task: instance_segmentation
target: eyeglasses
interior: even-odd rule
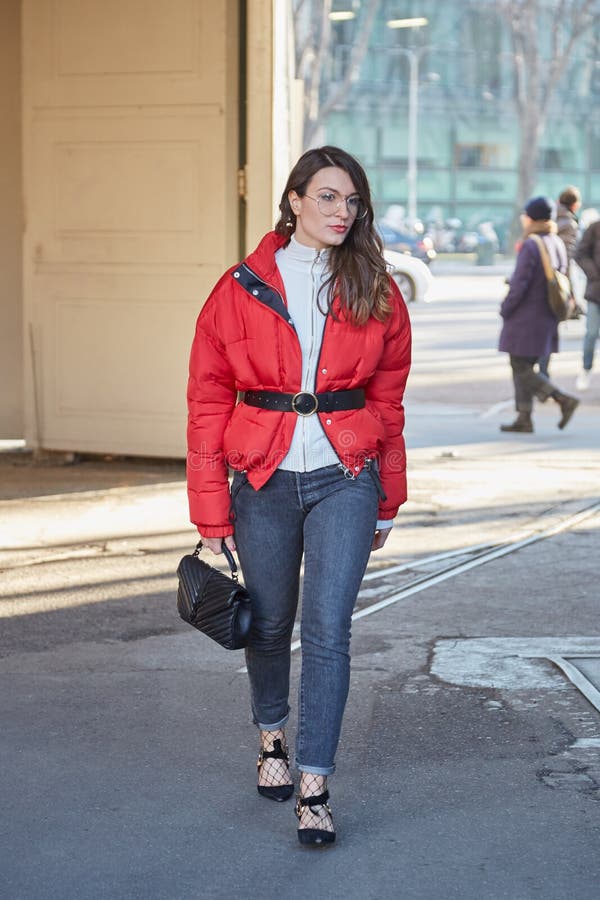
[[[329,192],[324,192],[317,197],[313,197],[307,194],[303,195],[316,202],[318,206],[320,213],[325,216],[330,216],[335,214],[344,202],[348,213],[350,217],[358,220],[363,219],[367,214],[368,208],[359,195],[352,195],[348,197],[341,197],[337,194]]]

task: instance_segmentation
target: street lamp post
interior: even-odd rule
[[[408,128],[407,207],[408,219],[413,225],[417,217],[417,163],[418,141],[418,106],[419,66],[421,58],[430,47],[422,47],[418,48],[396,48],[397,52],[403,54],[408,58],[409,66],[408,121]],[[391,29],[404,28],[418,28],[428,25],[428,20],[424,16],[404,19],[388,20],[387,25]]]
[[[408,114],[408,133],[407,137],[408,149],[407,180],[407,211],[409,220],[414,223],[417,217],[417,169],[418,139],[418,104],[419,82],[419,66],[422,55],[430,48],[422,47],[417,49],[397,48],[397,52],[404,54],[408,59],[409,67]]]
[[[417,217],[417,162],[418,140],[418,87],[419,55],[412,50],[409,55],[409,103],[408,126],[408,166],[407,177],[408,199],[408,212],[409,218],[414,225]]]

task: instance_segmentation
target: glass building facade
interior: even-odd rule
[[[340,145],[356,154],[368,169],[380,216],[392,203],[407,207],[409,190],[407,175],[409,160],[410,68],[413,64],[413,102],[417,109],[417,215],[424,221],[458,218],[471,229],[483,221],[493,221],[500,235],[506,234],[519,202],[520,117],[516,102],[520,48],[515,44],[510,20],[502,16],[499,3],[421,0],[380,0],[377,7],[364,56],[347,89],[321,123],[318,139]],[[541,193],[556,197],[568,183],[580,188],[584,207],[600,207],[600,35],[597,23],[586,28],[564,63],[564,71],[552,95],[536,156],[536,179],[530,194]],[[332,5],[333,12],[351,11],[354,16],[331,20],[330,47],[320,85],[322,104],[342,83],[365,20],[367,2],[351,1]],[[539,0],[534,51],[539,55],[540,84],[545,85],[551,73],[553,26],[558,3]],[[396,21],[415,17],[428,19],[421,27],[389,27]],[[562,23],[562,39],[568,38],[570,23]]]

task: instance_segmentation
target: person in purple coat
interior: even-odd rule
[[[578,399],[560,391],[548,376],[539,371],[539,359],[558,351],[558,321],[549,307],[547,282],[539,250],[535,241],[528,238],[533,234],[539,235],[543,240],[554,268],[566,274],[568,265],[565,245],[557,235],[557,226],[553,220],[554,202],[548,198],[540,196],[528,200],[521,218],[524,234],[507,295],[500,308],[503,324],[499,341],[499,349],[509,354],[513,378],[517,416],[513,423],[501,425],[501,431],[530,433],[534,431],[532,413],[534,396],[543,403],[551,396],[560,408],[559,428],[564,429],[578,405]]]

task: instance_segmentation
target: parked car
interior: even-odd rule
[[[429,290],[433,282],[433,276],[428,267],[419,259],[405,253],[384,249],[384,255],[391,275],[398,286],[406,303],[411,303],[417,301],[425,301]]]
[[[422,260],[425,264],[429,265],[436,256],[433,241],[430,236],[415,232],[409,231],[399,231],[384,223],[380,222],[377,227],[386,248],[398,252],[408,254],[418,259]]]

